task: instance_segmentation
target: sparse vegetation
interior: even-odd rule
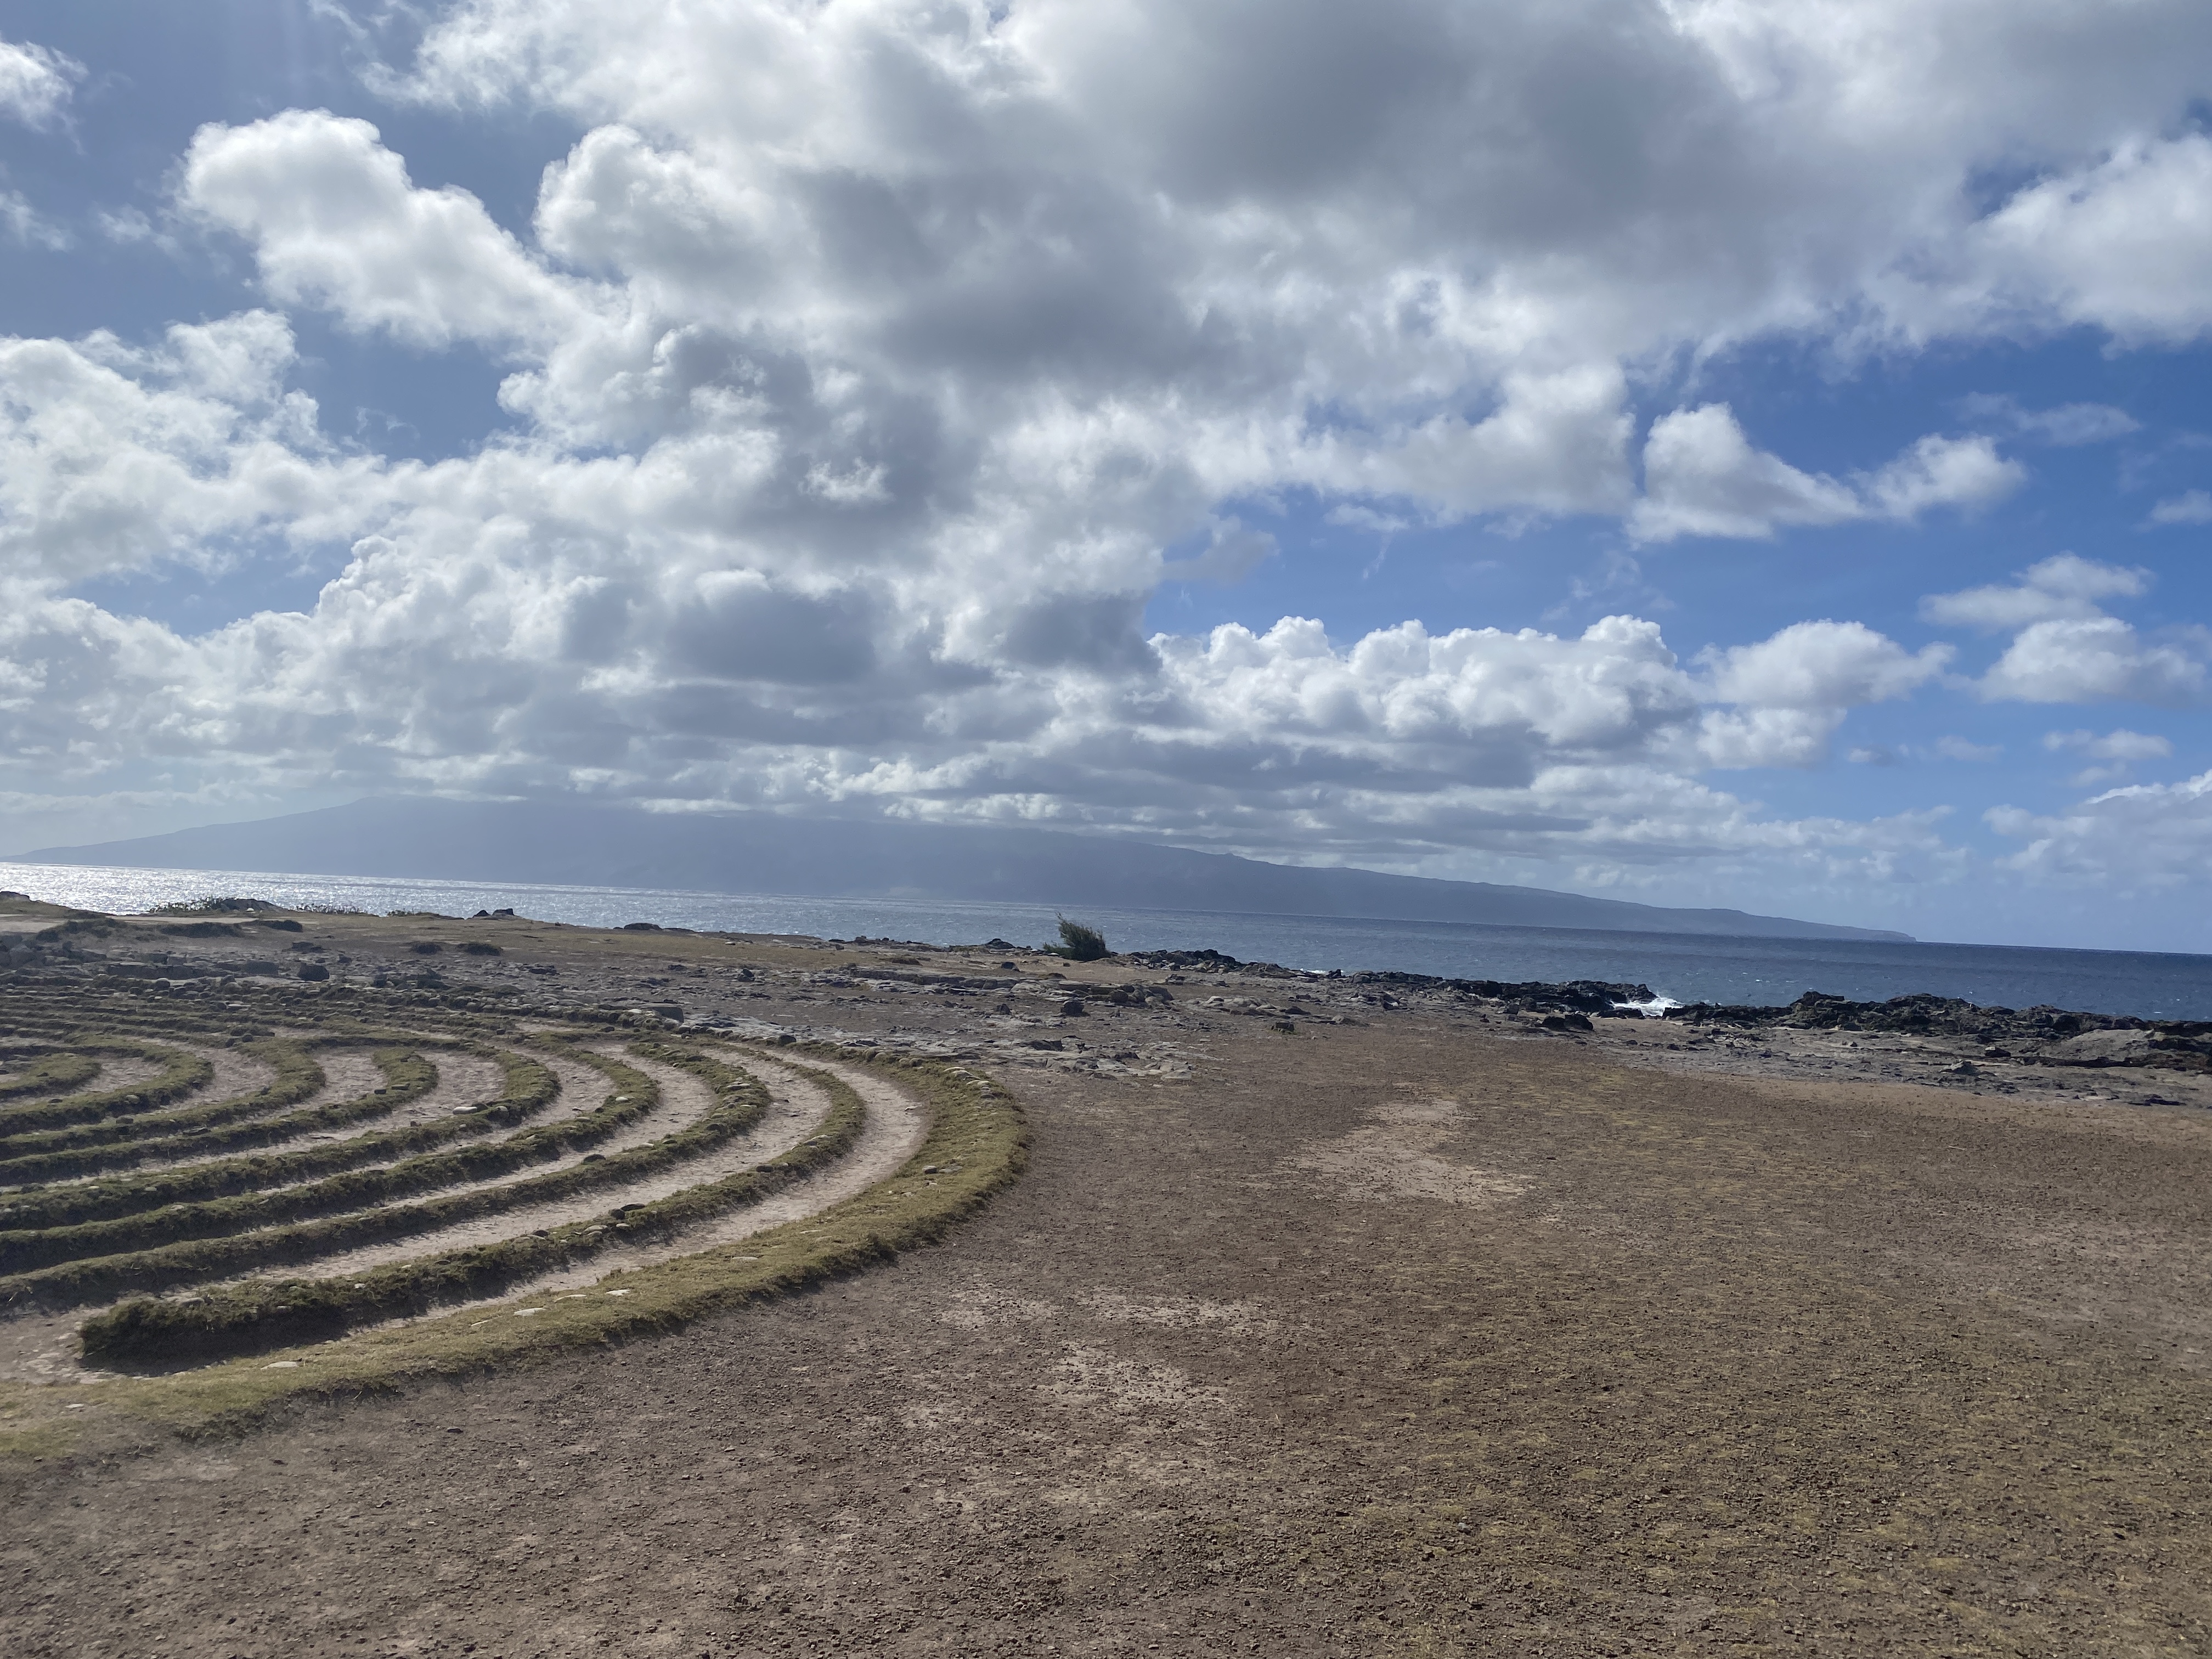
[[[1101,960],[1111,955],[1103,934],[1094,928],[1061,916],[1056,921],[1060,944],[1052,948],[1053,953],[1072,960],[1085,962]]]
[[[542,1310],[525,1320],[511,1304],[480,1307],[313,1346],[270,1351],[167,1377],[112,1385],[116,1407],[202,1431],[243,1426],[285,1398],[304,1392],[343,1395],[410,1379],[460,1375],[488,1364],[545,1363],[571,1351],[671,1330],[718,1312],[799,1291],[938,1240],[1018,1176],[1027,1161],[1028,1132],[1012,1098],[987,1079],[930,1062],[897,1062],[810,1042],[780,1047],[829,1060],[878,1066],[928,1103],[932,1121],[924,1144],[897,1176],[817,1215],[748,1238],[742,1246],[714,1249],[609,1277],[587,1295],[544,1302]]]
[[[517,1097],[511,1082],[509,1097],[479,1111],[459,1114],[281,1155],[221,1159],[145,1174],[95,1179],[13,1194],[0,1201],[0,1231],[67,1226],[197,1200],[277,1186],[433,1146],[454,1137],[484,1134],[540,1109],[553,1098],[549,1076],[539,1067],[526,1095]],[[399,1110],[428,1091],[437,1080],[436,1069],[419,1054],[387,1048],[374,1054],[386,1083],[358,1103],[380,1113]]]
[[[213,1069],[203,1056],[181,1053],[155,1084],[115,1091],[110,1115],[44,1133],[14,1135],[0,1144],[0,1184],[46,1181],[143,1160],[122,1144],[150,1136],[187,1134],[261,1116],[275,1108],[302,1101],[323,1086],[325,1074],[296,1042],[270,1041],[242,1045],[244,1051],[273,1066],[276,1078],[264,1088],[242,1096],[157,1112],[143,1110],[149,1089],[161,1087],[163,1100],[177,1098],[207,1083]],[[181,1085],[187,1073],[194,1081]]]
[[[41,1048],[15,1048],[0,1055],[9,1063],[30,1062],[14,1073],[0,1075],[0,1099],[18,1098],[26,1096],[47,1095],[82,1084],[97,1076],[101,1067],[89,1055],[48,1051]]]
[[[71,1125],[120,1118],[149,1111],[204,1085],[213,1076],[213,1064],[203,1056],[159,1045],[112,1039],[78,1042],[67,1057],[91,1069],[76,1081],[89,1081],[100,1074],[100,1056],[125,1056],[154,1061],[160,1066],[155,1076],[141,1083],[0,1111],[0,1183],[15,1179],[11,1164],[26,1152],[42,1151],[48,1144],[40,1137]],[[116,1133],[131,1132],[118,1126]]]
[[[270,1375],[266,1353],[277,1344],[374,1358],[362,1376],[420,1374],[671,1326],[718,1308],[795,1288],[933,1237],[1018,1167],[1022,1136],[1010,1101],[981,1081],[933,1067],[885,1067],[933,1109],[925,1152],[904,1176],[800,1227],[772,1230],[738,1260],[716,1250],[635,1271],[586,1314],[571,1298],[518,1346],[511,1328],[456,1315],[334,1339],[458,1300],[475,1303],[621,1245],[678,1237],[685,1226],[760,1200],[848,1157],[860,1140],[868,1109],[842,1079],[805,1060],[883,1065],[872,1057],[785,1040],[774,1050],[824,1091],[829,1109],[799,1143],[732,1173],[624,1203],[622,1189],[697,1159],[759,1124],[769,1097],[737,1043],[634,1040],[634,1061],[600,1052],[605,1036],[589,1030],[525,1035],[481,1010],[415,1003],[406,1047],[375,1024],[404,1005],[375,993],[284,992],[282,981],[227,1013],[104,988],[106,1022],[131,1034],[86,1038],[66,1024],[82,1016],[65,994],[0,1012],[0,1035],[23,1060],[20,1133],[0,1136],[0,1178],[55,1182],[0,1194],[0,1308],[88,1308],[83,1343],[90,1362],[165,1375],[124,1386],[133,1409],[199,1417],[254,1407],[314,1378]],[[429,1093],[445,1059],[471,1050],[496,1056],[509,1075],[501,1099],[322,1144],[307,1137],[404,1107]],[[406,1240],[598,1192],[611,1195],[588,1218],[410,1255]],[[667,1133],[605,1152],[584,1151],[654,1118],[662,1094],[648,1066],[686,1071],[714,1091],[712,1106]],[[64,1122],[94,1096],[35,1097],[98,1082],[103,1054],[166,1066],[166,1097],[122,1102],[156,1086],[113,1091],[115,1111]],[[550,1064],[596,1068],[607,1080],[608,1096],[593,1112],[530,1127],[558,1087]],[[380,1089],[325,1103],[320,1053],[368,1046],[385,1080]],[[204,1048],[228,1047],[275,1072],[269,1080],[218,1098]],[[386,1245],[397,1253],[337,1276],[270,1271]],[[231,1140],[290,1142],[272,1154],[235,1155]],[[164,1164],[143,1174],[100,1172],[139,1160]],[[322,1034],[270,1031],[270,1014]],[[915,1179],[923,1162],[959,1173]]]

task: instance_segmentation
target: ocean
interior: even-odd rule
[[[1814,989],[1865,1001],[1924,992],[2014,1008],[2039,1006],[2158,1018],[2212,1019],[2212,956],[1942,944],[1758,939],[1190,911],[1084,908],[1074,918],[1100,929],[1115,950],[1215,949],[1237,957],[1311,969],[1396,970],[1449,977],[1549,981],[1580,979],[1641,983],[1670,1001],[1777,1005]],[[460,915],[506,907],[541,920],[604,927],[642,921],[697,929],[963,945],[994,939],[1037,945],[1055,939],[1056,911],[1045,905],[750,896],[660,890],[0,863],[0,885],[58,902],[121,914],[221,893],[296,906],[337,906],[380,913],[420,909]]]

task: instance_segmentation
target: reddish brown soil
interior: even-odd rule
[[[0,1469],[0,1651],[16,1656],[1059,1654],[2202,1654],[2212,1641],[2211,1117],[2191,1110],[2061,1104],[1876,1085],[1805,1085],[1646,1069],[1595,1046],[1502,1040],[1409,1013],[1280,1037],[1247,1020],[1208,1037],[1188,1084],[1012,1073],[1036,1130],[1030,1174],[949,1243],[828,1291],[604,1356],[398,1398],[311,1407],[237,1441],[184,1445],[101,1429],[80,1455]]]

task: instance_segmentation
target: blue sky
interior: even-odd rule
[[[408,791],[1013,822],[2016,942],[2212,950],[2212,18],[2193,4],[1729,5],[1204,4],[805,5],[78,3],[9,7],[0,44],[0,845],[19,851]]]

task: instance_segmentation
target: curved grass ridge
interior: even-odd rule
[[[144,1163],[166,1163],[276,1143],[319,1131],[335,1130],[392,1110],[395,1103],[390,1083],[383,1094],[374,1092],[284,1114],[216,1127],[197,1126],[177,1133],[140,1141],[125,1142],[83,1153],[52,1153],[40,1165],[40,1182],[91,1175],[101,1170],[127,1170]],[[310,1046],[319,1051],[331,1048],[390,1044],[390,1036],[349,1036],[316,1037]],[[438,1040],[410,1040],[408,1046],[432,1047]],[[503,1066],[507,1063],[494,1050]]]
[[[154,1129],[178,1133],[260,1116],[276,1108],[307,1098],[325,1086],[325,1074],[300,1042],[276,1039],[241,1044],[242,1050],[272,1065],[276,1075],[269,1085],[249,1094],[169,1111],[106,1119],[41,1133],[15,1137],[0,1164],[0,1184],[13,1184],[106,1167],[111,1154],[86,1155],[87,1150],[106,1146]],[[203,1066],[210,1063],[197,1054],[191,1057]],[[213,1074],[210,1066],[202,1082]]]
[[[653,1154],[678,1136],[515,1182],[403,1204],[77,1260],[0,1277],[0,1305],[27,1303],[52,1308],[79,1306],[140,1291],[194,1284],[385,1243],[553,1199],[658,1168]],[[483,1178],[599,1143],[656,1108],[659,1087],[644,1073],[586,1051],[568,1056],[604,1073],[615,1086],[599,1108],[585,1116],[529,1130],[507,1142],[443,1153],[415,1163],[441,1166],[443,1180],[416,1170],[429,1189]],[[379,1170],[357,1172],[369,1180],[352,1182],[352,1204],[372,1202]],[[240,1200],[204,1207],[234,1218],[258,1200]],[[321,1183],[327,1199],[336,1203],[334,1183]],[[518,1146],[504,1158],[473,1155],[496,1154]]]
[[[518,1283],[589,1259],[604,1250],[762,1200],[843,1156],[858,1139],[866,1121],[864,1106],[850,1087],[827,1074],[800,1067],[832,1094],[833,1109],[817,1134],[800,1146],[717,1182],[704,1182],[653,1202],[624,1205],[578,1223],[364,1271],[346,1279],[255,1279],[211,1287],[183,1299],[143,1298],[122,1304],[81,1327],[87,1358],[111,1368],[171,1365],[301,1342],[325,1340],[361,1326],[428,1311],[441,1304],[480,1299]],[[769,1093],[756,1078],[699,1053],[641,1042],[633,1051],[697,1074],[732,1103],[727,1115],[749,1132],[767,1112]],[[720,1134],[695,1146],[692,1156],[728,1137]],[[640,1152],[668,1146],[681,1137],[670,1137]],[[680,1160],[672,1154],[659,1160],[663,1167]]]
[[[213,1064],[203,1056],[151,1043],[115,1039],[79,1041],[69,1046],[82,1052],[124,1054],[161,1062],[161,1072],[144,1083],[0,1111],[0,1143],[95,1121],[127,1120],[118,1127],[118,1135],[133,1133],[131,1123],[146,1121],[136,1116],[192,1092],[212,1079]],[[0,1158],[13,1157],[15,1149],[0,1144]],[[27,1141],[24,1151],[41,1150]]]
[[[15,1075],[0,1079],[0,1100],[54,1093],[77,1086],[97,1077],[101,1067],[85,1054],[58,1052],[44,1045],[9,1045],[0,1048],[0,1060],[30,1060],[29,1067]]]
[[[281,1155],[253,1155],[136,1175],[125,1175],[17,1190],[0,1201],[0,1231],[71,1225],[199,1199],[256,1190],[370,1161],[392,1149],[411,1150],[418,1131],[445,1138],[455,1132],[485,1133],[498,1124],[483,1122],[498,1107],[488,1103],[466,1115],[456,1114],[384,1133],[366,1133],[344,1141]],[[386,1082],[370,1094],[343,1103],[349,1109],[367,1102],[379,1115],[404,1108],[435,1086],[439,1076],[431,1063],[409,1048],[379,1049],[371,1056]],[[178,1147],[179,1158],[206,1150],[204,1139],[195,1137]]]
[[[101,1389],[110,1408],[194,1435],[244,1431],[287,1400],[305,1395],[341,1398],[506,1365],[545,1364],[573,1352],[672,1331],[704,1318],[792,1294],[881,1263],[939,1240],[1017,1178],[1028,1159],[1029,1132],[1018,1103],[993,1080],[942,1062],[878,1055],[813,1042],[767,1050],[783,1060],[801,1054],[884,1071],[923,1099],[930,1121],[922,1145],[896,1175],[818,1214],[754,1235],[742,1243],[609,1276],[589,1291],[465,1310],[407,1324],[163,1376],[116,1382]],[[68,1425],[57,1407],[35,1421],[2,1392],[0,1421],[15,1407],[15,1437],[24,1445],[65,1443]]]
[[[376,1169],[352,1170],[268,1192],[246,1192],[75,1223],[0,1231],[0,1274],[15,1275],[49,1264],[159,1249],[191,1240],[233,1235],[412,1196],[496,1176],[561,1156],[580,1139],[566,1124],[525,1131],[506,1140],[428,1154]],[[535,1114],[557,1097],[554,1074],[536,1062],[518,1058],[509,1067],[510,1091],[487,1111],[467,1111],[420,1127],[432,1143],[487,1131],[476,1124],[480,1117]],[[633,1104],[629,1112],[581,1120],[592,1139],[602,1138],[642,1109]],[[335,1147],[252,1163],[310,1167],[321,1157],[344,1152]],[[411,1137],[402,1131],[367,1139],[403,1143]],[[0,1276],[0,1302],[9,1299],[9,1279]],[[228,1165],[203,1166],[218,1177]],[[180,1182],[201,1173],[198,1169],[179,1173]],[[53,1198],[65,1203],[71,1195],[66,1188]]]

